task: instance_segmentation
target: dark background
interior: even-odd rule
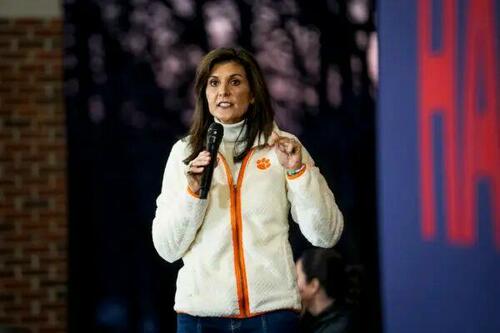
[[[176,276],[181,263],[169,264],[156,255],[151,238],[151,226],[164,166],[172,144],[186,133],[193,108],[192,84],[197,63],[208,50],[221,46],[243,46],[254,54],[264,70],[274,101],[279,126],[297,135],[316,161],[334,193],[345,218],[345,231],[337,247],[350,264],[362,270],[362,292],[360,300],[365,331],[380,331],[376,229],[374,104],[375,84],[369,79],[366,52],[374,25],[374,5],[369,0],[313,1],[298,0],[282,1],[156,1],[150,0],[108,1],[66,0],[65,5],[65,87],[68,133],[69,185],[69,327],[71,332],[174,332],[176,314],[172,311]],[[296,256],[308,245],[292,223],[291,240]]]

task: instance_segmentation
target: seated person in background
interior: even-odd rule
[[[347,278],[344,261],[338,253],[332,249],[320,249],[314,248],[305,251],[299,259],[296,264],[299,291],[302,299],[303,309],[303,315],[301,319],[301,331],[305,333],[348,333],[355,332],[353,325],[353,314],[351,308],[346,301],[347,289]]]

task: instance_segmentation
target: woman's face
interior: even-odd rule
[[[206,96],[209,108],[209,112],[222,123],[230,124],[239,122],[243,119],[250,103],[253,103],[253,98],[245,70],[240,64],[231,61],[229,62],[219,63],[214,66],[209,76],[206,87]]]
[[[304,271],[303,272],[302,260],[298,260],[296,264],[297,280],[298,287],[302,301],[303,305],[307,308],[308,305],[314,296],[316,288],[314,286],[312,282],[308,283]]]

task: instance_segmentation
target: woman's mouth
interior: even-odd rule
[[[220,102],[216,105],[219,107],[224,108],[228,108],[232,106],[232,103],[223,101],[224,102]]]

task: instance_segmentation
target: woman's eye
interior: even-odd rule
[[[209,85],[213,87],[217,86],[217,83],[219,83],[215,80],[210,80],[209,83]]]
[[[231,81],[232,85],[239,85],[240,84],[240,80],[234,79],[236,80],[233,80]]]

